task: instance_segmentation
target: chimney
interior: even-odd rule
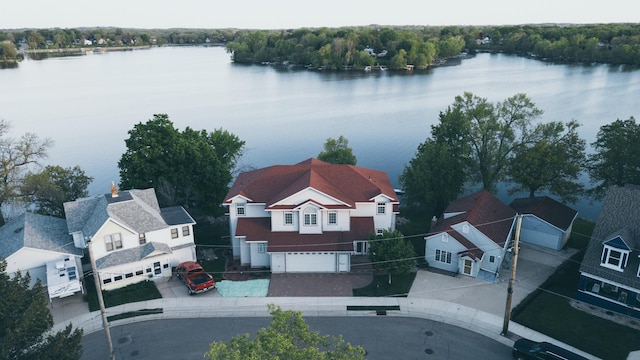
[[[433,228],[437,222],[437,220],[436,216],[433,216],[431,220],[431,228]]]
[[[118,190],[114,182],[112,180],[111,190],[111,194],[112,198],[117,198],[118,196]]]

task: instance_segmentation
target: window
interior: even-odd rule
[[[444,263],[451,264],[452,255],[451,252],[446,251],[442,250],[436,249],[435,254],[435,260]]]
[[[287,225],[293,225],[293,212],[285,212],[284,215],[284,224]]]
[[[309,226],[316,226],[317,224],[317,214],[315,209],[314,209],[309,208],[304,211],[304,225]]]
[[[489,257],[489,261],[492,263],[496,262],[495,261],[495,255],[494,257],[493,255]]]
[[[178,229],[176,228],[172,228],[171,231],[171,238],[173,239],[178,238]]]
[[[332,225],[336,225],[337,223],[337,213],[336,211],[332,211],[328,213],[328,224]]]
[[[244,216],[245,214],[245,204],[237,204],[236,207],[236,214],[239,216]]]
[[[183,226],[182,229],[182,236],[189,236],[190,234],[190,230],[189,226]]]
[[[117,233],[117,234],[106,235],[105,238],[105,242],[106,250],[108,251],[112,251],[115,249],[120,249],[123,247],[122,242],[121,234]]]
[[[114,277],[114,281],[118,281],[122,280],[123,276],[121,275],[116,276]]]
[[[381,202],[380,202],[378,203],[377,204],[377,214],[385,214],[386,212],[386,204]]]
[[[620,249],[608,246],[605,245],[603,252],[601,261],[601,265],[608,268],[619,271],[623,271],[627,264],[628,256],[628,252],[622,251]]]
[[[139,244],[142,245],[146,243],[146,234],[144,233],[140,233],[139,236]]]
[[[384,229],[380,228],[377,228],[376,231],[376,235],[380,237],[384,235]]]
[[[266,252],[266,243],[259,243],[258,246],[258,253],[263,254]]]
[[[125,273],[125,278],[129,278],[133,277],[133,273],[127,273],[126,275]]]
[[[136,270],[136,274],[135,272],[136,276],[144,275],[143,274],[143,270],[138,270],[137,272]]]
[[[103,279],[103,284],[108,284],[112,282],[112,279],[110,278],[106,278],[108,279]]]
[[[154,262],[154,273],[157,275],[161,274],[161,267],[160,262]]]

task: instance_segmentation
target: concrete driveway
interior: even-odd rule
[[[504,316],[507,297],[507,290],[511,272],[511,268],[500,271],[498,283],[490,283],[462,275],[453,276],[422,270],[418,272],[408,296],[410,298],[422,298],[443,300],[470,307],[500,316]],[[518,256],[516,274],[513,288],[512,301],[512,308],[518,304],[529,294],[541,285],[550,275],[554,273],[557,267],[576,253],[576,249],[565,249],[557,251],[521,242]]]

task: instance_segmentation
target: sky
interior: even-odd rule
[[[442,0],[370,1],[324,0],[313,2],[298,0],[187,0],[178,1],[158,0],[111,0],[103,2],[88,2],[84,0],[0,0],[0,29],[42,28],[112,27],[145,29],[190,28],[219,29],[226,28],[259,29],[277,29],[354,26],[369,25],[508,25],[554,23],[567,23],[576,24],[640,22],[640,1],[612,0],[597,3],[573,0],[540,0],[534,1],[508,0]]]

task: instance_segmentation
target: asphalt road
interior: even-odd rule
[[[367,352],[366,359],[450,359],[461,360],[492,359],[496,360],[511,359],[511,348],[489,338],[465,329],[425,319],[381,316],[373,317],[354,317],[309,317],[305,319],[313,331],[317,331],[324,335],[343,335],[344,339],[354,345],[362,345]],[[117,360],[148,360],[202,359],[211,341],[227,341],[238,334],[253,333],[269,324],[269,318],[206,318],[200,319],[150,320],[118,326],[111,329],[111,336]],[[83,360],[98,360],[109,359],[104,331],[99,331],[83,337]]]

